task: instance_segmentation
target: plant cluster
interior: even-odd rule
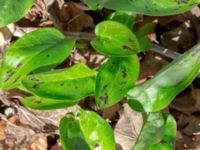
[[[194,47],[173,61],[162,69],[151,79],[139,85],[135,85],[140,69],[137,53],[148,51],[151,46],[151,43],[147,35],[149,31],[152,27],[151,23],[141,27],[139,31],[133,34],[132,29],[134,25],[136,13],[140,13],[148,15],[168,15],[181,13],[200,3],[200,0],[189,0],[185,1],[181,0],[123,0],[85,0],[85,3],[93,9],[98,9],[104,7],[116,10],[107,20],[96,25],[95,30],[96,37],[91,40],[91,46],[98,52],[108,57],[107,62],[97,71],[91,69],[83,63],[79,63],[69,68],[54,69],[67,58],[76,46],[76,39],[67,37],[57,30],[53,28],[45,28],[39,29],[25,35],[19,39],[7,49],[3,56],[2,63],[0,70],[0,87],[4,90],[9,90],[14,88],[18,88],[33,95],[20,100],[24,105],[33,109],[45,110],[66,108],[76,104],[88,96],[95,96],[96,103],[99,109],[107,108],[117,103],[126,97],[129,105],[132,109],[142,113],[144,122],[141,132],[132,150],[170,150],[174,148],[174,143],[176,135],[176,122],[172,116],[168,113],[163,113],[161,110],[169,105],[176,95],[186,88],[194,79],[197,75],[200,68],[200,44]],[[111,126],[95,112],[79,109],[72,114],[68,114],[61,119],[60,124],[60,136],[64,149],[69,150],[81,149],[84,150],[115,150],[116,148],[113,132]],[[16,0],[5,0],[0,2],[0,27],[16,21],[25,15],[34,2],[34,0],[23,0],[23,6]]]

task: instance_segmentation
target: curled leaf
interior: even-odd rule
[[[95,112],[89,111],[85,111],[81,109],[79,109],[73,114],[69,114],[61,119],[60,124],[59,130],[60,130],[61,141],[63,146],[65,150],[73,150],[77,149],[90,150],[116,150],[115,142],[114,137],[111,126],[102,118],[97,114]]]
[[[198,74],[200,67],[200,46],[198,43],[198,45],[194,47],[190,50],[184,54],[173,61],[156,74],[155,77],[149,80],[142,84],[135,87],[128,92],[128,102],[131,107],[135,110],[137,111],[154,112],[162,109],[166,107],[176,96],[178,94],[188,86],[195,78]]]

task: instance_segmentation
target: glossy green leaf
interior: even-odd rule
[[[116,10],[133,11],[134,11],[141,14],[156,16],[164,16],[168,15],[179,14],[189,10],[196,5],[200,4],[200,0],[122,0],[84,0],[85,3],[91,7],[91,8],[96,9],[99,7],[103,7]]]
[[[89,111],[85,111],[81,109],[79,109],[73,114],[69,114],[61,119],[59,128],[60,132],[61,142],[65,150],[116,150],[116,148],[115,144],[114,137],[111,126],[102,118],[97,114],[95,112]]]
[[[132,150],[145,150],[149,147],[148,146],[156,144],[161,141],[163,135],[165,122],[163,115],[161,112],[157,112],[155,113],[150,113],[144,121],[143,125],[144,124],[139,136]]]
[[[136,36],[138,40],[140,45],[140,49],[145,52],[146,51],[148,51],[152,46],[152,44],[148,36],[149,31],[152,29],[154,24],[152,23],[148,23],[146,24],[142,27],[136,32]]]
[[[128,92],[128,102],[131,107],[135,110],[137,111],[154,112],[162,109],[166,107],[173,99],[193,81],[197,75],[200,68],[200,44],[197,45],[190,50],[169,64],[156,74],[155,77],[147,81],[142,84],[135,87]]]
[[[80,101],[80,100],[75,101],[73,100],[74,101],[68,100],[64,100],[48,99],[35,96],[30,96],[32,97],[28,97],[24,98],[21,100],[22,104],[23,104],[28,107],[32,109],[41,110],[45,110],[60,109],[69,107],[74,105]]]
[[[117,11],[113,13],[109,16],[109,18],[107,19],[111,20],[116,21],[127,26],[128,28],[132,29],[136,19],[136,13],[128,11]]]
[[[65,99],[74,100],[81,99],[87,96],[94,94],[95,86],[95,82],[96,72],[92,70],[85,65],[81,63],[77,64],[72,67],[68,69],[62,69],[36,74],[30,75],[22,79],[22,83],[24,87],[33,93],[41,97],[53,99],[67,100]]]
[[[138,53],[140,51],[139,44],[136,37],[130,29],[124,25],[120,23],[113,21],[105,21],[98,24],[95,29],[96,38],[91,41],[91,43],[94,49],[103,54],[109,56],[116,57],[120,57],[127,56]]]
[[[109,59],[100,69],[97,76],[96,83],[96,91],[95,89],[96,97],[96,101],[99,107],[101,108],[105,108],[113,105],[120,101],[126,94],[134,85],[138,77],[139,73],[139,61],[137,56],[135,55],[131,55],[133,56],[125,57],[114,57]]]
[[[60,63],[65,60],[67,56],[71,53],[72,50],[75,45],[75,39],[66,39],[64,35],[55,29],[51,28],[42,28],[44,29],[39,29],[28,34],[27,34],[18,40],[4,53],[2,65],[0,69],[0,84],[3,89],[8,89],[13,87],[16,83],[20,79],[25,75],[36,69],[43,67],[53,66]]]
[[[165,120],[164,130],[164,134],[161,141],[160,142],[160,143],[153,145],[150,146],[146,149],[149,150],[173,150],[174,148],[176,137],[176,130],[177,132],[176,126],[176,122],[174,118],[169,114],[164,113],[163,115]]]
[[[21,1],[17,0],[0,0],[0,27],[6,26],[7,24],[11,24],[9,23],[15,22],[27,14],[29,10],[35,1],[36,0],[19,0]]]
[[[157,112],[155,113],[149,113],[151,114],[147,115],[147,118],[144,118],[144,124],[139,136],[133,148],[133,150],[173,150],[174,144],[176,137],[176,122],[173,117],[169,114],[167,113]]]

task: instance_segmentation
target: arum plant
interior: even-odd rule
[[[142,113],[144,122],[142,129],[132,150],[150,150],[173,149],[176,132],[176,123],[172,116],[168,113],[163,113],[161,110],[169,105],[176,95],[186,88],[194,79],[197,75],[200,68],[200,44],[197,45],[187,52],[170,63],[154,76],[155,77],[139,85],[135,86],[140,71],[139,60],[137,54],[141,52],[147,52],[152,45],[147,35],[153,24],[149,23],[142,27],[135,34],[131,30],[135,21],[136,12],[151,15],[166,15],[178,13],[188,10],[200,1],[195,0],[187,1],[179,1],[171,0],[167,2],[162,1],[167,5],[161,5],[161,1],[149,0],[151,1],[128,1],[108,0],[104,1],[94,0],[96,1],[85,0],[85,2],[94,8],[99,7],[111,8],[120,10],[110,15],[107,21],[100,22],[95,28],[95,36],[91,41],[91,46],[99,53],[108,57],[108,60],[96,71],[90,68],[83,63],[79,63],[67,68],[57,69],[56,67],[65,60],[76,46],[76,39],[71,37],[67,37],[57,30],[53,28],[47,28],[39,29],[25,35],[10,46],[4,54],[0,70],[0,87],[4,90],[9,90],[14,88],[18,88],[32,95],[21,100],[24,105],[33,109],[46,110],[66,108],[75,105],[88,96],[94,96],[98,108],[103,109],[112,106],[127,97],[129,106],[133,109]],[[59,128],[61,140],[64,149],[69,150],[82,149],[87,150],[116,150],[116,146],[114,137],[111,126],[95,112],[78,109],[78,110],[65,116],[61,119]],[[5,25],[20,18],[26,11],[21,12],[16,18],[8,20],[0,11],[0,25]],[[9,10],[14,7],[9,0],[4,1],[1,5]],[[29,1],[25,10],[29,9],[33,1]]]

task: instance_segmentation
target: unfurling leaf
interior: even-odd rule
[[[3,58],[2,65],[0,69],[0,82],[1,88],[5,89],[9,89],[15,87],[22,77],[39,68],[46,67],[50,69],[54,67],[58,64],[65,60],[67,56],[68,57],[75,45],[75,39],[66,39],[64,35],[57,30],[52,28],[45,28],[43,29],[39,29],[30,33],[27,34],[18,40],[4,53]]]
[[[63,69],[55,70],[43,73],[35,74],[27,76],[22,79],[22,83],[25,88],[29,91],[41,97],[53,99],[68,100],[72,100],[76,101],[90,95],[94,95],[96,72],[92,70],[85,65],[81,63],[77,64],[72,67],[68,69]]]
[[[140,52],[140,49],[139,44],[136,37],[132,31],[129,28],[122,24],[114,21],[105,21],[98,24],[95,29],[96,38],[91,41],[91,43],[94,49],[103,54],[108,56],[117,57],[129,56],[136,53]]]
[[[114,137],[111,126],[102,118],[97,114],[95,112],[89,111],[85,111],[81,109],[80,109],[75,112],[76,113],[70,114],[69,114],[61,119],[59,129],[61,138],[61,142],[65,150],[94,150],[116,150],[115,142]]]
[[[198,74],[200,67],[200,44],[199,44],[169,64],[156,74],[155,77],[149,80],[142,84],[135,87],[128,92],[128,102],[131,107],[135,110],[137,111],[154,112],[160,110],[164,108],[174,99],[176,95],[186,88],[195,78]]]
[[[100,69],[97,76],[96,83],[96,88],[95,92],[96,96],[96,101],[99,107],[102,108],[106,108],[111,106],[119,102],[134,85],[138,77],[139,73],[139,61],[137,56],[135,55],[131,55],[133,56],[125,57],[114,57],[109,59]]]

